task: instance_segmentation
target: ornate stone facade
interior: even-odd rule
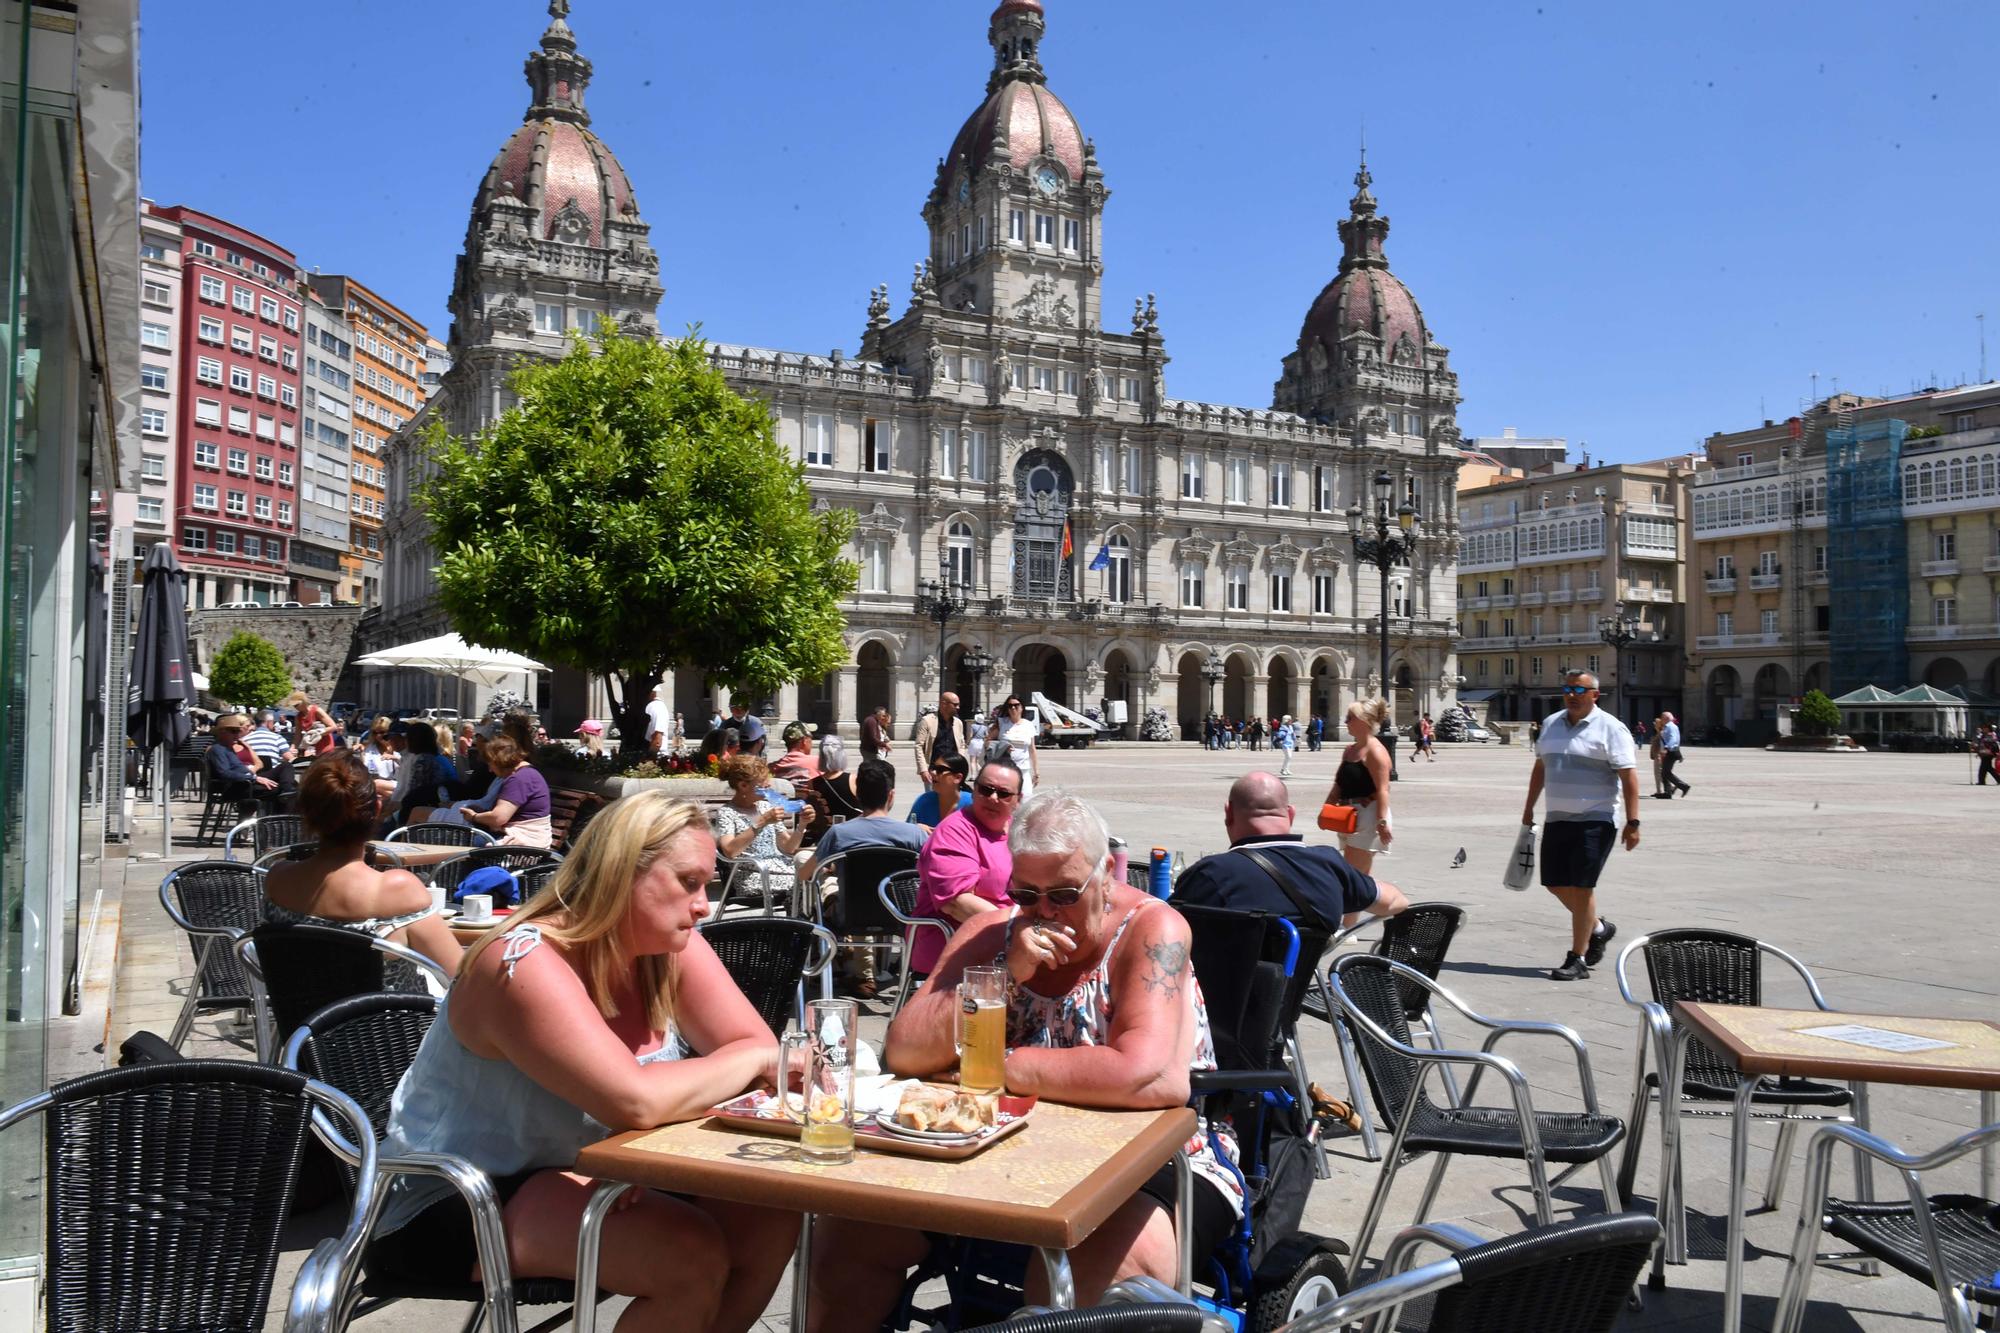
[[[1274,411],[1171,398],[1161,309],[1151,295],[1134,303],[1127,332],[1106,327],[1101,222],[1109,194],[1094,145],[1048,86],[1039,58],[1046,18],[1037,0],[1005,0],[988,25],[995,61],[984,100],[954,137],[922,209],[929,241],[898,317],[884,285],[870,290],[858,359],[717,345],[714,360],[737,389],[769,402],[782,441],[799,452],[818,503],[855,510],[861,587],[846,610],[854,659],[838,673],[781,691],[776,711],[849,728],[877,702],[908,723],[942,681],[968,691],[961,658],[976,643],[998,660],[978,697],[1037,690],[1076,708],[1123,700],[1132,735],[1151,704],[1192,728],[1212,703],[1199,668],[1212,651],[1227,665],[1212,704],[1227,714],[1337,712],[1372,674],[1379,609],[1377,572],[1353,562],[1346,509],[1386,470],[1427,519],[1417,561],[1393,581],[1392,675],[1407,688],[1399,709],[1437,708],[1453,689],[1456,381],[1406,288],[1388,272],[1365,164],[1344,236],[1348,253],[1285,360]],[[649,330],[660,289],[622,170],[603,152],[604,208],[586,223],[621,215],[630,234],[606,251],[560,234],[564,207],[545,181],[503,190],[515,144],[547,112],[539,83],[536,106],[482,186],[454,292],[452,430],[474,430],[506,406],[497,376],[515,356],[556,352],[554,340],[502,319],[506,301],[560,280],[557,261],[606,264],[596,294]],[[383,629],[398,640],[434,626],[421,524],[403,505]],[[918,611],[919,583],[946,573],[969,593],[969,607],[944,635]],[[538,58],[582,62],[558,17]],[[681,712],[705,714],[702,681],[675,681]],[[539,237],[528,250],[502,250],[495,235]],[[581,81],[572,115],[553,124],[579,129]],[[645,263],[614,258],[636,241]]]

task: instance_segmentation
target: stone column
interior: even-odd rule
[[[712,688],[713,701],[715,710],[727,721],[730,715],[731,691],[727,686],[717,685]]]
[[[921,663],[895,667],[892,679],[890,708],[892,713],[893,731],[892,740],[901,741],[913,736],[922,699],[923,674]]]
[[[859,720],[857,716],[858,698],[858,665],[848,664],[837,671],[834,726],[837,733],[847,738],[859,737]]]
[[[777,708],[780,725],[799,718],[799,684],[795,681],[781,686],[777,693]]]
[[[1269,679],[1267,674],[1255,674],[1248,676],[1244,720],[1266,716],[1268,701]]]

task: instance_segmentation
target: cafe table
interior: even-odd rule
[[[1860,1084],[1878,1083],[1978,1091],[1981,1124],[1994,1123],[2000,1084],[2000,1024],[1977,1019],[1948,1019],[1680,1002],[1675,1005],[1690,1034],[1698,1037],[1736,1068],[1738,1083],[1732,1116],[1724,1323],[1724,1333],[1740,1331],[1749,1116],[1754,1089],[1762,1078],[1774,1076]],[[1982,1154],[1982,1185],[1987,1198],[1992,1196],[1994,1163],[1990,1150]],[[1868,1196],[1868,1166],[1860,1166],[1861,1194]]]
[[[594,1289],[601,1227],[615,1200],[633,1185],[804,1213],[794,1265],[791,1312],[793,1329],[804,1330],[814,1218],[829,1217],[1027,1245],[1038,1250],[1048,1276],[1051,1304],[1062,1309],[1075,1304],[1068,1255],[1165,1163],[1177,1162],[1182,1215],[1189,1207],[1191,1179],[1182,1150],[1196,1127],[1195,1112],[1185,1107],[1145,1111],[1106,1111],[1041,1101],[1024,1129],[961,1161],[932,1160],[857,1147],[849,1164],[816,1166],[800,1161],[795,1141],[700,1120],[618,1135],[584,1149],[573,1169],[601,1183],[585,1212],[579,1242],[576,1287],[580,1293]],[[575,1308],[575,1333],[595,1333],[595,1303],[583,1298]],[[1183,1246],[1179,1290],[1188,1292],[1191,1262]]]
[[[368,845],[369,850],[377,860],[377,864],[399,865],[405,868],[434,866],[463,855],[468,849],[462,846],[447,846],[419,843],[401,840],[373,840]]]

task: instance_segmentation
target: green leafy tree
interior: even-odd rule
[[[236,632],[217,653],[209,673],[211,693],[237,706],[253,710],[272,706],[293,692],[294,687],[283,655],[273,644],[251,631]]]
[[[440,598],[458,631],[468,640],[596,674],[606,681],[628,750],[643,746],[645,704],[667,668],[695,668],[740,691],[760,692],[832,670],[846,660],[840,600],[856,585],[856,566],[842,554],[854,517],[843,511],[814,512],[801,467],[778,442],[767,407],[733,392],[709,362],[706,342],[694,333],[665,343],[607,335],[592,343],[578,338],[562,360],[525,366],[511,377],[518,404],[477,440],[460,440],[434,423],[427,444],[437,470],[418,496],[433,526]]]
[[[1806,692],[1801,701],[1797,715],[1798,726],[1808,735],[1827,735],[1837,730],[1841,723],[1841,714],[1837,705],[1822,690],[1812,689]]]

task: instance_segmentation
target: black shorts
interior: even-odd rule
[[[1192,1232],[1197,1274],[1205,1271],[1203,1262],[1237,1226],[1238,1217],[1213,1181],[1197,1173],[1192,1178],[1192,1216],[1188,1224]],[[1139,1193],[1158,1201],[1172,1218],[1176,1205],[1177,1188],[1175,1165],[1170,1161],[1139,1187]]]
[[[1617,840],[1617,828],[1611,821],[1554,821],[1545,826],[1540,849],[1541,866],[1540,881],[1544,887],[1594,888]]]
[[[396,1282],[436,1285],[468,1281],[479,1259],[471,1209],[455,1190],[433,1203],[397,1230],[371,1239],[364,1253],[364,1266],[371,1276]],[[494,1189],[502,1208],[524,1184],[542,1169],[492,1179]]]

